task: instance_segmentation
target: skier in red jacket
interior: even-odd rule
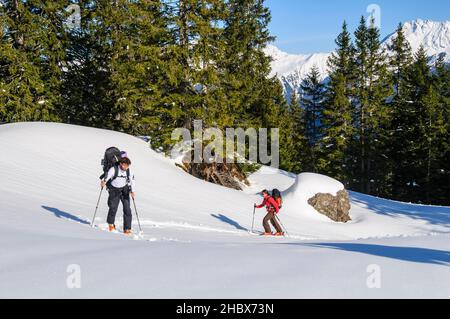
[[[276,214],[280,213],[279,212],[279,207],[278,203],[274,198],[270,196],[269,192],[263,189],[262,194],[264,198],[262,204],[258,205],[254,204],[256,208],[262,208],[266,205],[267,214],[264,218],[263,222],[263,226],[265,231],[264,236],[273,236],[271,235],[279,236],[283,236],[284,234],[280,225],[277,220]],[[275,234],[272,233],[269,223],[270,222],[276,230]]]

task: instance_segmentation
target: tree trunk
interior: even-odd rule
[[[187,15],[187,7],[186,0],[179,0],[179,11],[180,29],[179,33],[180,41],[180,46],[184,49],[186,49],[188,45],[188,36]]]
[[[431,134],[428,138],[428,145],[427,164],[426,187],[426,198],[427,204],[430,204],[430,193],[431,173],[432,151],[432,143]],[[432,127],[432,118],[430,113],[429,115],[429,132],[431,133]]]

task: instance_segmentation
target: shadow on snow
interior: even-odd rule
[[[402,247],[355,243],[312,243],[310,244],[299,244],[308,246],[340,250],[343,251],[359,253],[404,261],[410,262],[432,264],[450,266],[450,251],[446,251],[414,247]]]
[[[77,222],[83,224],[89,225],[91,223],[78,217],[69,213],[62,211],[56,208],[45,206],[40,206],[44,209],[54,214],[56,217],[66,219]]]
[[[217,215],[215,214],[211,214],[211,216],[221,221],[234,227],[239,230],[248,231],[248,229],[247,229],[242,226],[237,222],[222,214]]]
[[[374,197],[349,191],[352,204],[355,204],[364,207],[366,207],[378,214],[392,217],[399,216],[403,216],[419,220],[424,220],[431,224],[450,227],[450,207],[417,205],[393,201]]]

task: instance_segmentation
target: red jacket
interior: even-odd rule
[[[279,213],[279,206],[277,202],[273,197],[269,196],[265,198],[262,204],[255,207],[260,208],[266,206],[267,211],[269,212],[274,209],[276,213]]]

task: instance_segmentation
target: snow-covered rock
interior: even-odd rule
[[[322,175],[310,173],[304,173],[297,176],[293,185],[285,192],[284,199],[284,207],[288,210],[306,216],[310,218],[324,221],[329,220],[324,216],[319,214],[307,201],[319,193],[325,194],[329,194],[336,196],[338,192],[345,189],[342,183],[330,177]]]

